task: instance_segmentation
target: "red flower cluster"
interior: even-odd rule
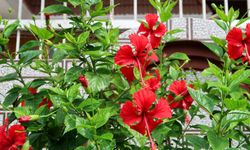
[[[126,45],[121,46],[114,58],[114,62],[122,67],[120,70],[124,76],[130,84],[135,78],[134,71],[135,67],[139,72],[142,89],[133,94],[133,101],[128,101],[123,104],[121,108],[120,116],[123,120],[123,122],[130,126],[133,129],[144,135],[145,134],[149,137],[151,148],[153,150],[157,149],[150,134],[161,122],[162,124],[162,119],[172,117],[172,112],[167,100],[163,98],[157,101],[156,96],[154,92],[161,87],[161,78],[158,70],[155,70],[154,74],[150,74],[148,75],[146,70],[151,61],[158,61],[158,56],[154,53],[153,49],[158,48],[162,38],[167,31],[166,26],[162,23],[158,23],[158,16],[155,14],[149,14],[145,16],[146,20],[146,23],[141,23],[137,34],[133,34],[129,36],[130,41],[132,46]],[[144,80],[145,76],[150,77]]]
[[[120,70],[123,74],[126,79],[130,82],[132,82],[135,78],[133,71],[135,66],[139,71],[142,79],[146,74],[146,69],[148,65],[149,65],[151,61],[158,61],[158,56],[154,53],[153,49],[158,47],[162,38],[166,32],[167,31],[166,26],[162,23],[158,23],[158,16],[155,14],[149,14],[145,16],[147,24],[142,22],[141,24],[137,33],[138,34],[133,34],[129,36],[130,41],[134,49],[129,45],[125,45],[121,46],[116,55],[114,59],[114,62],[118,65],[123,66]]]
[[[142,77],[145,76],[145,69],[146,65],[148,62],[146,61],[150,50],[149,48],[149,44],[148,40],[145,36],[141,36],[137,34],[133,34],[129,36],[129,37],[131,44],[135,47],[134,51],[133,48],[131,46],[127,45],[121,46],[116,55],[114,58],[115,63],[118,65],[122,66],[121,71],[125,77],[129,82],[132,82],[134,79],[135,78],[133,73],[134,67],[137,67],[142,74]],[[152,57],[148,60],[152,59]]]
[[[178,108],[186,110],[189,110],[189,108],[191,105],[193,101],[193,100],[188,91],[187,86],[184,80],[177,81],[177,80],[170,85],[169,90],[170,92],[174,94],[174,98],[172,95],[168,95],[168,99],[170,104],[170,106],[173,110],[173,108]],[[193,87],[191,84],[188,86],[192,88]]]
[[[229,32],[226,37],[226,39],[228,43],[227,48],[228,46],[228,51],[227,51],[230,58],[234,60],[235,60],[241,57],[243,62],[248,61],[249,65],[250,63],[250,28],[250,24],[247,24],[246,28],[246,32],[243,34],[241,29],[236,27],[229,31]]]
[[[142,23],[139,28],[137,34],[133,34],[129,36],[130,41],[133,46],[127,45],[121,46],[114,58],[114,62],[121,67],[120,71],[121,71],[126,79],[131,83],[135,78],[134,71],[135,67],[139,71],[142,88],[138,91],[133,94],[133,101],[127,101],[122,105],[120,115],[124,123],[128,125],[133,129],[144,135],[146,134],[149,137],[151,148],[153,150],[157,149],[150,134],[163,120],[165,118],[172,118],[172,108],[181,108],[185,110],[188,110],[193,101],[187,90],[186,84],[184,80],[178,81],[173,82],[169,89],[176,96],[169,95],[168,97],[169,101],[163,98],[156,100],[156,96],[154,92],[161,87],[161,77],[158,70],[151,71],[151,74],[147,74],[147,68],[151,61],[158,61],[158,58],[154,52],[153,49],[158,47],[160,43],[162,38],[167,30],[164,24],[158,22],[158,16],[155,14],[148,14],[146,17],[146,23]]]
[[[38,105],[38,107],[40,107],[44,105],[48,105],[47,106],[49,110],[53,105],[53,103],[51,102],[52,101],[47,98],[43,98],[42,100]],[[34,95],[38,93],[37,90],[37,89],[30,87],[29,86],[28,90],[30,94]],[[22,108],[23,107],[25,106],[25,102],[23,100],[21,103]]]
[[[25,142],[27,137],[26,135],[25,128],[23,126],[16,124],[18,125],[14,125],[10,126],[7,130],[7,124],[2,125],[4,126],[0,126],[0,150],[17,150],[21,148]]]

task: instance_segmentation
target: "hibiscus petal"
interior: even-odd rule
[[[165,25],[166,24],[160,23],[156,29],[156,30],[153,31],[153,35],[156,37],[162,37],[167,31],[167,29]]]
[[[158,15],[156,14],[148,14],[145,16],[146,22],[147,22],[150,29],[152,29],[156,24],[158,20]]]
[[[188,110],[191,105],[193,101],[192,97],[190,95],[187,90],[186,84],[184,80],[180,80],[180,81],[177,80],[173,82],[170,86],[169,91],[170,91],[176,95],[174,96],[183,96],[179,98],[182,98],[176,101],[174,101],[174,97],[171,95],[168,96],[168,99],[170,103],[170,108],[178,108]],[[190,84],[189,87],[193,87],[194,86]]]
[[[131,83],[135,78],[133,71],[134,67],[122,67],[120,70],[129,83]]]
[[[147,112],[148,110],[151,106],[154,101],[155,103],[156,97],[156,96],[151,90],[147,89],[142,89],[140,90],[135,93],[134,93],[133,97],[136,105],[137,105],[137,108],[139,112],[142,111]]]
[[[0,149],[3,150],[1,149],[5,150],[9,150],[8,149],[11,144],[11,143],[8,139],[6,133],[6,126],[4,125],[2,126],[0,126]]]
[[[189,109],[192,104],[193,100],[191,96],[189,95],[185,97],[182,101],[182,108],[185,110],[189,110]]]
[[[127,65],[131,65],[135,63],[134,55],[132,49],[129,45],[123,45],[125,46],[121,46],[114,58],[114,62],[118,65],[122,65],[123,66]]]
[[[10,127],[8,131],[8,134],[9,138],[13,140],[14,142],[13,144],[20,146],[24,144],[26,140],[26,135],[25,128],[23,126],[19,125],[14,125]]]
[[[130,36],[129,34],[129,38],[131,42],[131,44],[135,47],[136,53],[136,54],[143,53],[143,52],[146,48],[146,47],[148,44],[148,40],[145,36],[136,34],[131,34]]]
[[[147,37],[150,31],[150,29],[146,27],[145,26],[143,23],[141,23],[137,32],[139,35],[143,35],[143,36]]]
[[[159,61],[158,57],[155,52],[154,53],[152,49],[151,54],[148,58],[149,61],[154,61],[155,62]]]
[[[147,115],[147,120],[149,128],[149,131],[152,132],[158,125],[162,123],[162,120],[161,119],[155,120],[154,120],[152,116]]]
[[[157,70],[155,70],[156,77],[153,77],[147,80],[146,81],[147,87],[154,92],[161,87],[160,76],[159,71]]]
[[[157,37],[152,34],[150,36],[149,35],[150,43],[153,49],[160,47],[159,46],[161,41],[161,37]]]
[[[131,129],[133,129],[142,134],[143,135],[145,135],[146,131],[146,126],[144,120],[142,119],[138,124],[131,126],[130,125]]]
[[[146,126],[145,121],[143,118],[139,123],[133,126],[130,126],[130,127],[143,135],[147,134],[146,133]],[[152,132],[161,122],[162,124],[162,120],[158,120],[154,121],[152,117],[147,115],[146,117],[147,119],[147,123],[149,128],[149,132]]]
[[[137,114],[137,112],[136,107],[134,107],[132,102],[130,101],[128,101],[124,103],[121,109],[120,116],[123,120],[123,122],[129,125],[131,125],[135,123],[137,123],[141,121],[141,116]]]
[[[227,47],[228,47],[228,51],[227,52],[230,58],[234,60],[235,60],[242,56],[242,55],[244,51],[244,46],[238,46],[232,45],[229,43]]]
[[[249,22],[246,26],[246,38],[249,39],[250,39],[250,24]]]
[[[155,108],[149,112],[150,116],[151,114],[153,118],[161,119],[166,118],[171,118],[172,116],[172,112],[170,107],[166,99],[162,98],[161,98],[155,106]]]
[[[241,46],[242,46],[242,39],[243,41],[242,36],[242,30],[238,28],[232,28],[234,29],[230,30],[226,37],[226,39],[229,43],[230,45]]]
[[[170,91],[176,95],[176,96],[181,94],[187,91],[187,89],[185,81],[183,80],[177,81],[179,80],[176,80],[170,85],[169,90]]]

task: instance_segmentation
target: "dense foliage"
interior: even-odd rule
[[[211,36],[214,43],[203,43],[221,59],[221,67],[209,62],[209,67],[202,72],[202,76],[217,79],[201,81],[197,76],[195,71],[184,71],[182,67],[190,61],[187,55],[179,52],[169,55],[164,45],[175,40],[174,35],[182,31],[178,29],[168,31],[165,25],[172,15],[171,11],[177,2],[170,0],[161,3],[157,0],[149,0],[150,3],[160,14],[146,14],[145,21],[141,21],[137,32],[129,35],[130,44],[118,45],[119,29],[113,28],[111,22],[105,17],[114,6],[104,7],[102,0],[57,0],[61,2],[67,2],[80,10],[80,15],[74,14],[71,9],[59,4],[46,7],[43,11],[46,16],[46,27],[36,26],[36,21],[25,28],[34,35],[36,40],[31,40],[21,46],[17,54],[20,59],[16,60],[8,48],[9,37],[20,26],[18,21],[11,23],[5,20],[0,20],[4,28],[0,35],[0,51],[1,57],[0,64],[13,70],[13,72],[0,78],[0,82],[17,81],[7,93],[1,106],[12,113],[0,128],[0,150],[17,149],[26,150],[30,149],[39,150],[43,148],[52,149],[80,150],[91,149],[103,150],[118,149],[212,149],[216,150],[229,149],[250,149],[250,136],[244,133],[243,130],[250,131],[250,114],[249,93],[245,87],[249,86],[250,40],[250,27],[248,23],[245,30],[238,28],[249,18],[237,20],[240,12],[231,8],[228,14],[224,13],[222,7],[213,6],[219,19],[214,20],[228,35],[223,39]],[[71,27],[67,28],[61,25],[61,29],[57,31],[50,25],[50,16],[68,13]],[[22,74],[23,69],[29,67],[47,76],[26,82]],[[72,65],[67,71],[59,64],[63,59],[73,59]],[[192,122],[195,118],[202,119],[208,115],[211,123]],[[194,135],[186,134],[189,129],[199,130],[202,134]],[[186,81],[188,73],[196,76],[194,80]]]

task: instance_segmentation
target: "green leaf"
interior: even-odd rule
[[[119,89],[122,90],[129,89],[129,85],[127,81],[127,80],[124,79],[121,74],[114,74],[111,82],[112,83]]]
[[[250,118],[250,112],[242,111],[238,110],[235,110],[231,111],[224,117],[222,121],[224,125],[234,122],[240,122],[246,120]]]
[[[55,64],[61,61],[65,58],[66,58],[68,53],[66,53],[68,52],[63,49],[56,49],[55,53],[53,55],[52,59],[52,63]]]
[[[250,19],[250,17],[245,18],[241,19],[237,22],[236,27],[237,25],[237,27],[244,23]]]
[[[7,44],[8,44],[9,40],[8,38],[0,38],[0,45],[4,45],[3,46]],[[0,52],[2,52],[2,47],[0,46],[1,49]]]
[[[61,107],[63,102],[63,100],[61,96],[59,95],[49,94],[50,100],[52,101],[53,105],[53,106],[57,107]]]
[[[90,122],[87,120],[83,118],[77,117],[76,118],[76,124],[77,132],[82,135],[82,136],[87,138],[89,139],[93,139],[96,131],[94,127],[95,126],[90,125]]]
[[[211,43],[203,42],[204,45],[208,48],[215,54],[220,57],[222,57],[224,55],[224,51],[223,48],[222,48],[219,46],[213,43]]]
[[[211,39],[217,44],[221,47],[225,47],[226,43],[227,43],[225,39],[221,39],[214,36],[210,36]],[[219,56],[223,56],[224,51],[223,49],[223,53],[222,53],[219,54],[218,52]]]
[[[97,113],[91,118],[91,124],[97,129],[101,127],[106,124],[110,117],[116,114],[116,113],[112,107],[107,107],[103,109],[99,109]]]
[[[63,5],[58,4],[56,5],[51,5],[45,8],[44,8],[43,12],[46,14],[73,14],[72,10],[70,8],[66,7]]]
[[[220,19],[221,19],[226,22],[227,20],[228,22],[228,18],[224,11],[223,11],[214,4],[212,4],[213,9],[217,12],[216,13]]]
[[[211,130],[209,131],[208,131],[207,135],[210,146],[214,149],[212,150],[223,150],[229,147],[229,142],[227,138],[223,137],[220,136],[215,133],[215,132]]]
[[[158,4],[158,3],[154,1],[156,0],[149,0],[150,4],[157,10],[159,10],[161,6],[159,5]]]
[[[22,64],[30,63],[33,59],[37,58],[41,53],[42,55],[42,51],[35,50],[31,50],[29,51],[25,51],[21,53],[20,52],[20,57],[19,64],[24,63]]]
[[[67,90],[66,91],[66,95],[70,102],[74,102],[72,101],[77,98],[77,97],[80,93],[80,88],[81,84],[76,84],[72,86]]]
[[[65,125],[64,134],[76,128],[76,117],[73,115],[67,114],[69,115],[66,115],[64,122]]]
[[[40,28],[34,25],[30,24],[30,30],[41,39],[44,40],[46,40],[51,38],[55,35],[54,34],[45,28]]]
[[[103,90],[109,86],[110,85],[111,77],[110,75],[106,74],[96,74],[92,72],[88,72],[87,71],[86,76],[88,83],[88,87],[94,92],[98,92]]]
[[[177,79],[179,75],[179,71],[174,68],[175,67],[170,66],[169,71],[169,73],[172,78],[173,79]]]
[[[207,76],[212,75],[218,78],[219,79],[223,78],[222,77],[222,70],[218,67],[212,63],[210,62],[208,62],[209,66],[210,67],[206,69],[202,72],[202,76]]]
[[[73,35],[69,33],[66,33],[64,34],[66,39],[70,42],[75,44],[76,42],[77,44],[76,40]]]
[[[168,20],[172,17],[172,13],[171,13],[177,2],[172,2],[170,3],[166,6],[161,8],[160,11],[161,9],[160,14],[160,18],[162,22],[166,22]]]
[[[89,51],[83,52],[84,55],[88,55],[94,58],[97,58],[110,56],[112,55],[108,52],[106,52],[101,50],[97,50],[95,51]]]
[[[225,106],[230,110],[238,110],[236,109],[241,110],[245,110],[247,107],[248,103],[246,99],[225,99],[224,102]]]
[[[79,77],[82,73],[84,69],[83,68],[78,66],[73,66],[75,67],[72,67],[66,72],[65,77],[65,82],[71,82],[77,80],[78,80]]]
[[[169,56],[170,61],[171,60],[177,60],[175,59],[179,60],[183,60],[186,61],[190,59],[188,57],[185,53],[177,52],[172,54]]]
[[[214,100],[209,97],[201,90],[195,90],[191,88],[188,87],[188,90],[191,96],[201,107],[205,109],[209,112],[212,113],[214,108]]]
[[[5,98],[3,104],[4,107],[8,107],[8,106],[13,104],[17,99],[19,96],[19,95],[21,88],[19,87],[14,87],[8,91],[8,94]]]
[[[194,150],[207,149],[209,148],[208,142],[203,138],[198,136],[191,135],[187,135],[185,136],[187,140],[194,148]]]
[[[112,141],[113,139],[113,134],[111,133],[105,133],[100,136],[97,137],[100,139],[102,139]]]
[[[82,102],[81,103],[77,108],[82,109],[84,109],[82,110],[88,112],[96,110],[100,105],[101,105],[102,101],[91,98],[89,98],[87,99]]]
[[[69,0],[67,1],[75,7],[81,4],[82,0]]]
[[[15,72],[16,73],[11,73],[6,75],[2,77],[0,77],[0,83],[3,82],[9,81],[17,79],[17,73]]]
[[[35,46],[36,47],[40,46],[41,43],[39,41],[31,40],[27,42],[20,47],[19,52],[23,52],[28,50],[32,50]]]
[[[65,95],[65,91],[59,88],[51,87],[48,89],[55,93],[59,95]]]
[[[16,30],[19,25],[19,21],[18,20],[14,22],[6,27],[3,32],[4,37],[8,38],[8,36],[9,38],[11,34]]]
[[[230,88],[234,88],[233,87],[238,85],[243,82],[243,81],[248,79],[250,75],[250,70],[239,70],[235,72],[231,77],[231,81],[232,81],[229,86]]]
[[[227,27],[226,23],[221,20],[218,20],[216,19],[214,20],[217,25],[222,29],[225,31],[227,31]]]
[[[77,43],[79,44],[83,44],[86,43],[87,40],[89,36],[90,32],[86,31],[88,32],[84,32],[79,35],[77,39]]]
[[[30,108],[24,107],[16,107],[15,109],[14,107],[14,112],[16,117],[18,118],[22,116],[26,116],[31,114],[30,110],[28,109]]]
[[[152,135],[155,140],[156,138],[157,144],[161,145],[164,140],[168,135],[168,134],[171,129],[172,128],[167,127],[165,124],[161,124],[163,125],[160,125],[153,130]]]

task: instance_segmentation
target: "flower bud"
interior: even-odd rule
[[[79,78],[79,80],[83,87],[87,88],[88,86],[88,82],[86,78],[84,77],[86,76],[80,75]]]
[[[30,87],[28,89],[29,93],[33,95],[37,94],[37,89]]]
[[[30,115],[26,116],[22,116],[17,120],[21,123],[28,122],[37,120],[41,117],[38,115]]]

